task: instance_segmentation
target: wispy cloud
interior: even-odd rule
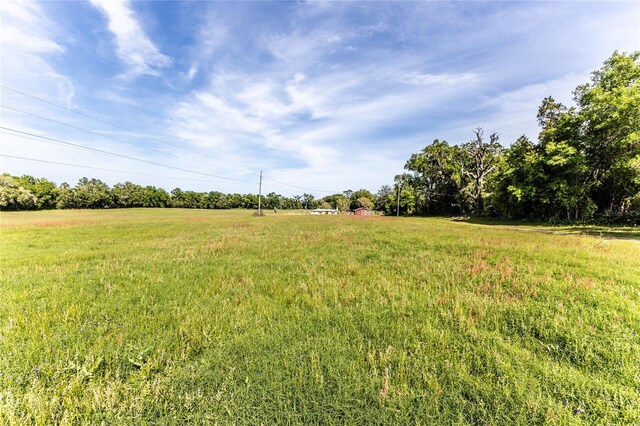
[[[401,77],[400,81],[407,84],[419,86],[424,85],[436,85],[457,84],[473,82],[479,78],[475,73],[467,73],[449,74],[445,73],[439,74],[421,73],[414,71]]]
[[[519,2],[269,2],[190,2],[136,3],[126,1],[90,0],[95,7],[78,8],[76,3],[3,2],[3,82],[59,103],[72,106],[198,152],[201,156],[163,147],[158,154],[156,141],[132,133],[117,136],[135,141],[138,148],[109,143],[5,113],[25,128],[43,131],[51,136],[79,140],[184,167],[249,180],[260,168],[273,179],[303,187],[335,190],[363,187],[373,190],[393,179],[409,156],[437,137],[456,144],[468,140],[476,125],[502,134],[506,145],[525,132],[534,140],[537,132],[535,113],[540,100],[548,94],[569,103],[571,90],[615,50],[640,49],[640,35],[637,31],[640,9],[631,3]],[[104,133],[114,130],[78,119],[72,123]],[[278,192],[295,193],[297,189],[264,182]],[[100,165],[100,158],[77,153],[78,163],[89,157],[91,164]],[[11,147],[13,152],[30,153],[17,141]],[[195,183],[189,188],[210,190],[212,185]],[[239,191],[230,183],[214,189]],[[55,157],[55,150],[42,150],[49,156]],[[124,162],[121,167],[140,168]],[[159,173],[150,166],[146,172]]]
[[[47,18],[38,4],[34,2],[8,0],[0,3],[0,14],[2,18],[2,28],[0,32],[0,41],[2,53],[2,81],[5,85],[28,88],[35,94],[47,94],[49,98],[53,98],[66,104],[70,103],[75,91],[71,79],[56,71],[50,64],[50,59],[66,54],[65,48],[57,39],[64,39],[64,30],[53,21]]]
[[[127,0],[90,0],[92,4],[101,10],[108,19],[108,27],[115,37],[118,57],[130,68],[123,76],[134,77],[144,74],[155,76],[159,75],[159,69],[172,65],[172,59],[161,53],[141,28],[135,14]]]

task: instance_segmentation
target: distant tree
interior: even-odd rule
[[[228,194],[227,199],[227,207],[231,209],[234,209],[243,208],[244,202],[244,198],[241,194],[237,193],[232,193],[234,194]]]
[[[29,191],[37,197],[37,209],[55,209],[57,205],[57,198],[59,191],[57,185],[53,182],[50,181],[45,178],[36,178],[28,175],[24,175],[16,179],[19,185]]]
[[[226,200],[226,195],[221,192],[217,191],[211,191],[205,195],[205,205],[207,209],[219,209],[218,204],[220,200],[223,196],[224,196]]]
[[[245,194],[243,197],[243,208],[250,209],[257,209],[258,207],[258,195],[254,194]]]
[[[185,191],[183,194],[183,207],[197,209],[206,208],[206,193],[204,193],[193,191]]]
[[[145,206],[145,189],[141,186],[128,182],[115,184],[111,190],[114,202],[114,206],[127,208],[132,207],[141,207]]]
[[[217,199],[215,203],[215,208],[218,209],[225,209],[229,208],[228,201],[229,196],[225,194],[221,194]]]
[[[318,202],[312,194],[310,194],[304,193],[302,197],[302,202],[304,209],[313,209],[317,208]]]
[[[163,189],[152,186],[146,186],[143,191],[143,207],[171,207],[171,197],[169,193]]]
[[[383,212],[386,214],[391,214],[392,206],[394,199],[393,189],[388,185],[382,185],[378,191],[375,198],[375,210]]]
[[[9,175],[5,174],[0,176],[0,210],[27,210],[37,208],[37,197],[28,190],[18,184],[18,181]]]
[[[90,179],[83,177],[78,182],[72,193],[73,197],[73,202],[74,208],[87,208],[92,209],[113,207],[114,205],[112,194],[108,185],[100,180],[94,178]]]
[[[207,199],[208,194],[192,191],[183,191],[179,188],[175,188],[171,193],[171,198],[173,207],[186,208],[207,208]]]
[[[350,209],[353,210],[357,208],[362,207],[358,200],[362,198],[366,198],[370,201],[374,199],[375,197],[371,192],[365,189],[359,189],[351,193],[351,197],[349,198],[350,202]]]
[[[325,202],[330,205],[330,208],[338,209],[341,201],[339,200],[343,199],[347,200],[346,199],[342,193],[338,193],[336,194],[328,195],[322,198],[322,201]],[[349,204],[348,200],[347,202],[347,206]]]
[[[415,202],[417,213],[422,214],[445,214],[465,211],[466,201],[461,191],[462,183],[462,170],[460,148],[456,146],[450,146],[447,142],[436,139],[432,144],[425,147],[421,152],[412,155],[405,165],[405,169],[412,173],[405,176],[404,182],[412,188],[415,195]]]
[[[398,207],[398,198],[399,200],[400,215],[411,215],[416,214],[416,198],[414,186],[409,183],[411,176],[407,174],[396,175],[393,193],[393,203],[391,207],[391,211],[388,213],[395,215]]]
[[[184,192],[179,188],[174,188],[171,192],[170,194],[171,198],[171,206],[174,207],[183,207],[184,203]]]
[[[275,193],[276,192],[272,192],[268,194],[267,194],[265,198],[264,199],[264,207],[268,209],[281,208],[281,200],[282,196]]]
[[[335,201],[335,208],[342,212],[346,212],[350,211],[351,207],[351,200],[345,196],[338,196]]]
[[[296,196],[292,197],[282,197],[281,200],[281,208],[284,209],[297,209],[301,208],[299,204],[298,197],[300,196]]]
[[[67,182],[63,182],[60,186],[58,190],[58,194],[56,207],[59,209],[69,209],[78,208],[76,205],[76,201],[74,195],[74,190]]]
[[[370,199],[366,197],[361,197],[356,200],[356,208],[360,208],[360,207],[368,209],[374,209],[375,206],[373,201]]]

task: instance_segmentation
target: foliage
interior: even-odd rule
[[[36,208],[38,201],[36,197],[30,191],[19,185],[19,182],[11,176],[5,174],[0,176],[0,210],[27,210]]]
[[[109,208],[115,206],[113,195],[108,185],[100,180],[94,178],[90,179],[83,176],[78,182],[76,186],[72,188],[66,183],[61,185],[57,204],[58,208],[67,209],[87,208],[91,209],[102,208]]]
[[[374,199],[375,207],[376,210],[389,214],[391,213],[392,206],[394,199],[393,189],[388,185],[382,185],[378,191]]]
[[[602,218],[609,220],[640,221],[640,52],[621,54],[616,52],[593,74],[590,82],[580,86],[574,92],[575,107],[568,108],[550,96],[542,100],[537,117],[541,129],[537,143],[533,143],[524,135],[504,151],[495,132],[486,142],[481,128],[475,130],[475,139],[456,147],[437,140],[406,161],[405,169],[410,173],[405,180],[415,195],[416,214],[428,215],[464,213],[469,212],[479,215],[495,215],[512,219],[570,220],[588,220]],[[378,205],[387,212],[389,205],[379,200]]]
[[[22,187],[33,194],[37,198],[36,208],[41,209],[55,209],[57,204],[58,188],[56,184],[44,178],[36,178],[28,175],[24,175],[19,178],[14,178],[18,183]]]
[[[369,198],[365,197],[361,197],[356,200],[356,208],[361,208],[372,209],[375,207],[374,202]]]
[[[405,181],[415,195],[416,213],[424,215],[458,213],[462,213],[465,209],[465,203],[462,199],[463,175],[461,166],[462,162],[461,149],[456,146],[450,146],[447,142],[436,139],[419,153],[412,155],[405,165],[405,169],[413,173],[406,176]]]
[[[574,93],[574,98],[578,106],[577,117],[579,122],[580,138],[590,176],[590,194],[600,213],[616,213],[623,214],[628,211],[632,198],[640,192],[638,181],[639,171],[634,164],[640,157],[640,52],[629,54],[621,54],[616,52],[605,62],[603,67],[592,74],[591,82],[578,87]]]

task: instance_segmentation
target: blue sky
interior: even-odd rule
[[[640,50],[640,2],[171,2],[142,2],[95,0],[85,2],[2,2],[1,104],[2,126],[184,169],[233,179],[216,178],[64,146],[2,130],[0,134],[2,154],[122,171],[93,170],[0,157],[0,169],[4,172],[35,175],[73,184],[82,176],[98,177],[110,184],[127,180],[146,185],[207,191],[256,192],[259,169],[266,175],[264,190],[289,195],[306,191],[322,197],[324,191],[365,188],[374,191],[400,173],[407,158],[437,138],[456,144],[469,140],[475,127],[500,133],[502,145],[509,145],[521,134],[537,138],[536,109],[543,97],[551,95],[570,105],[572,91],[615,50]],[[98,121],[17,93],[11,88],[102,120]]]

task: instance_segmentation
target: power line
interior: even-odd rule
[[[78,115],[87,118],[118,128],[161,143],[201,156],[203,155],[202,153],[192,150],[181,145],[175,144],[134,130],[96,117],[46,100],[41,98],[2,84],[0,84],[0,87],[53,106],[60,108]],[[44,118],[50,121],[55,121],[50,119]],[[26,114],[35,115],[25,112]],[[80,129],[83,130],[87,129]]]
[[[203,153],[184,147],[185,146],[175,144],[162,139],[160,139],[114,123],[110,121],[104,120],[89,114],[86,114],[77,110],[63,106],[39,97],[0,83],[0,87],[30,98],[65,110],[86,118],[100,122],[137,135],[152,140],[195,154],[201,157]],[[49,119],[45,118],[45,120],[54,121]],[[223,163],[229,163],[227,160]],[[240,165],[237,162],[233,164]]]
[[[110,139],[116,141],[128,144],[132,146],[139,146],[134,144],[129,141],[110,136],[77,126],[56,120],[42,116],[9,106],[0,103],[0,107],[1,107],[44,120],[79,130],[95,135]],[[184,160],[194,163],[199,164],[203,162],[180,157]],[[166,154],[166,152],[162,151],[152,148],[145,148],[159,153]]]
[[[168,178],[206,182],[215,182],[210,180],[203,180],[155,175],[124,171],[111,169],[77,165],[44,160],[33,159],[29,158],[0,154],[0,156],[47,163],[65,165],[75,167],[81,167],[89,169],[118,172],[164,178]],[[14,135],[22,138],[34,140],[45,139],[45,141],[50,141],[54,143],[62,143],[66,145],[70,145],[77,148],[95,151],[100,153],[121,156],[132,159],[134,158],[120,154],[112,153],[94,148],[87,147],[34,134],[4,127],[0,127],[0,129],[3,129],[21,133],[20,135]],[[299,189],[317,192],[332,193],[341,193],[338,191],[326,191],[315,189],[295,186],[269,178],[263,176],[263,179],[276,183],[277,185],[291,187]],[[143,161],[151,164],[174,168],[173,166],[167,166],[145,160],[135,159],[138,161]],[[236,179],[233,180],[250,184],[255,184],[255,182]],[[205,174],[206,175],[229,180],[234,179],[220,176]],[[199,172],[189,171],[185,169],[178,168],[178,170],[184,170],[192,173],[203,174]],[[6,131],[0,130],[0,133],[13,134]]]
[[[96,132],[83,128],[73,125],[59,121],[49,118],[25,111],[9,106],[0,103],[0,107],[19,112],[23,114],[27,115],[58,124],[62,125],[89,133],[116,141],[125,143],[133,145],[131,142]],[[157,152],[165,153],[161,151],[157,151]]]
[[[74,147],[76,148],[95,152],[141,162],[153,165],[196,174],[233,181],[248,183],[255,183],[250,181],[211,174],[200,172],[163,164],[126,155],[90,147],[43,136],[10,128],[0,126],[0,129],[2,129],[17,133],[21,135],[26,135],[52,142]]]
[[[153,137],[148,135],[142,134],[136,131],[102,119],[81,112],[46,100],[38,97],[18,90],[10,87],[3,84],[0,84],[1,87],[14,92],[22,95],[48,104],[74,113],[81,116],[130,132],[134,133],[147,138],[155,140],[162,143],[166,144],[195,153],[195,152],[188,149],[182,146]],[[196,154],[201,155],[201,152]]]
[[[120,170],[74,164],[69,163],[46,160],[24,157],[4,154],[0,154],[0,157],[12,158],[17,159],[52,164],[83,168],[102,171],[106,171],[130,174],[153,177],[184,180],[200,182],[220,183],[220,181],[207,180],[186,178],[171,176],[167,176],[150,174]],[[252,181],[251,184],[255,184]]]
[[[191,150],[183,146],[171,143],[155,137],[144,134],[123,126],[96,117],[46,100],[5,85],[0,83],[0,87],[59,108],[72,112],[80,116],[84,117],[127,131],[152,140],[184,150],[201,156],[201,153]],[[109,152],[57,140],[37,135],[32,136],[77,147],[81,149],[86,149],[111,155],[116,155],[122,157],[170,168],[229,180],[233,180],[248,183],[249,181],[224,177],[215,175],[197,172],[165,165]],[[42,119],[60,124],[118,141],[131,144],[130,142],[95,132],[76,126],[65,123],[7,106],[1,105],[3,107]],[[302,187],[289,184],[265,177],[265,179],[293,188],[307,191],[327,193],[328,194],[340,193],[340,191],[331,191]],[[13,129],[6,129],[27,134]]]

